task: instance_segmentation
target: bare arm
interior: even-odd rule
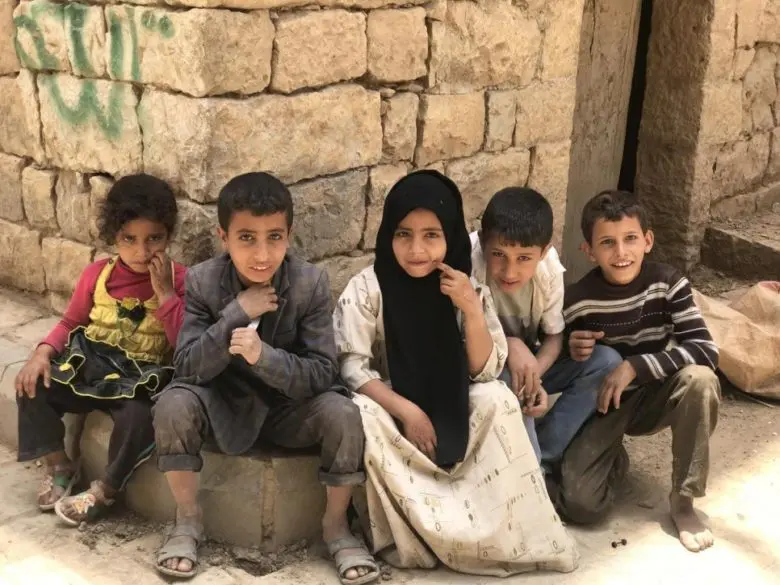
[[[493,339],[488,328],[479,297],[475,295],[475,301],[474,305],[468,312],[464,312],[464,328],[466,348],[469,365],[469,372],[472,377],[476,376],[483,371],[493,350]]]
[[[563,333],[546,336],[544,341],[536,354],[536,358],[539,369],[539,375],[543,376],[555,362],[558,358],[563,348]]]

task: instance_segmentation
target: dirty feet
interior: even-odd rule
[[[197,549],[203,538],[202,512],[198,511],[194,516],[185,516],[177,512],[176,524],[171,532],[167,535],[163,546],[158,553],[157,567],[160,572],[167,575],[183,578],[193,577],[197,571]]]
[[[708,548],[714,544],[714,538],[711,532],[704,524],[698,516],[694,509],[692,498],[673,493],[670,496],[670,507],[671,515],[679,534],[679,538],[684,547],[693,552],[699,552]]]
[[[69,462],[57,465],[49,468],[41,483],[38,493],[38,506],[43,511],[53,510],[56,503],[64,497],[69,496],[74,486],[79,481],[79,476],[76,466]]]
[[[59,518],[69,526],[78,526],[83,522],[90,522],[101,518],[113,504],[116,491],[103,481],[98,480],[92,482],[89,489],[74,496],[63,497],[55,506],[55,512]]]
[[[371,582],[379,578],[378,566],[367,549],[351,532],[345,517],[343,521],[330,523],[323,521],[323,539],[327,545],[330,554],[334,559],[341,583],[348,585],[357,585]]]

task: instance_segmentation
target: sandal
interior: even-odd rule
[[[344,585],[363,585],[377,580],[380,576],[378,564],[362,542],[351,535],[337,539],[327,544],[329,553],[335,562],[340,582]],[[368,568],[369,572],[365,575],[350,580],[345,575],[348,570],[360,567]],[[359,549],[359,551],[347,552],[351,549]]]
[[[80,479],[80,466],[76,465],[75,472],[72,468],[62,469],[54,469],[53,472],[47,472],[42,481],[38,493],[38,506],[41,511],[50,511],[55,509],[56,504],[64,498],[70,496],[74,487]],[[63,490],[61,495],[56,501],[45,504],[40,503],[42,497],[46,496],[47,502],[55,488],[59,488]]]
[[[164,544],[158,552],[156,570],[165,575],[186,579],[193,578],[198,571],[198,561],[197,550],[204,537],[202,528],[191,523],[177,523],[166,535]],[[168,568],[161,564],[166,561],[174,558],[185,559],[192,562],[192,569],[186,572]]]
[[[54,510],[58,517],[68,525],[73,527],[77,527],[83,522],[92,522],[105,515],[109,507],[114,504],[114,499],[105,499],[99,502],[95,495],[87,490],[76,495],[63,498],[56,503]]]

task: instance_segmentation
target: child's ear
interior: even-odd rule
[[[648,229],[644,236],[645,240],[645,252],[646,254],[650,253],[654,245],[654,232],[650,229]]]
[[[227,250],[227,232],[224,231],[219,225],[217,228],[217,235],[222,243],[224,249]]]
[[[592,249],[590,245],[587,241],[583,241],[579,247],[582,252],[586,255],[591,263],[597,263],[597,260],[593,254]]]

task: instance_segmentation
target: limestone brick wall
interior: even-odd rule
[[[532,185],[548,195],[557,213],[556,239],[560,243],[566,200],[582,0],[315,0],[214,0],[140,0],[125,4],[0,0],[0,281],[52,297],[60,307],[84,265],[105,252],[95,237],[94,212],[116,176],[144,170],[169,181],[180,196],[181,221],[173,251],[176,258],[192,264],[214,253],[215,201],[221,186],[233,175],[250,170],[270,170],[291,186],[296,208],[294,244],[304,256],[328,268],[335,292],[357,271],[370,262],[384,197],[390,184],[412,169],[435,167],[451,176],[464,192],[466,215],[472,226],[493,191],[507,185]]]

